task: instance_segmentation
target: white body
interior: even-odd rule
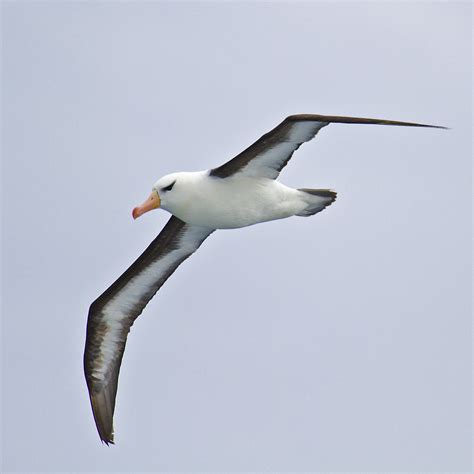
[[[199,172],[182,172],[168,175],[158,181],[154,188],[159,194],[161,201],[161,207],[185,222],[194,225],[218,229],[226,229],[243,227],[267,221],[289,217],[302,212],[308,205],[307,196],[302,192],[288,187],[272,179],[265,178],[249,177],[239,175],[224,179],[209,176],[208,170]],[[171,191],[165,192],[161,189],[174,180],[175,184]]]

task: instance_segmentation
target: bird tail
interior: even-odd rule
[[[311,189],[303,188],[297,190],[304,194],[303,198],[307,203],[307,207],[303,209],[300,213],[296,214],[297,216],[301,216],[305,217],[313,215],[323,210],[330,205],[336,200],[337,194],[335,191],[326,189]]]

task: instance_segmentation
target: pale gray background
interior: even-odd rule
[[[3,467],[5,471],[396,471],[470,471],[470,280],[471,7],[469,3],[161,3],[34,3],[3,3],[3,312]],[[82,353],[88,304],[118,276],[155,236],[169,216],[158,210],[133,223],[130,210],[147,196],[155,179],[171,171],[204,169],[225,162],[291,113],[345,114],[450,125],[451,131],[332,124],[297,152],[280,180],[295,187],[332,187],[340,193],[335,205],[313,218],[294,218],[235,231],[218,231],[165,285],[132,329],[123,363],[115,419],[117,446],[102,447],[94,426],[82,370]]]

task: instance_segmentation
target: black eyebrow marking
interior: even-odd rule
[[[169,185],[163,188],[162,187],[162,191],[170,191],[173,187],[176,182],[176,180],[174,181]]]

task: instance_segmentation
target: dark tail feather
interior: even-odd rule
[[[305,199],[307,202],[307,207],[297,215],[307,217],[315,214],[323,210],[330,205],[336,200],[337,194],[336,192],[331,190],[325,189],[313,189],[303,188],[297,190],[305,194]]]

